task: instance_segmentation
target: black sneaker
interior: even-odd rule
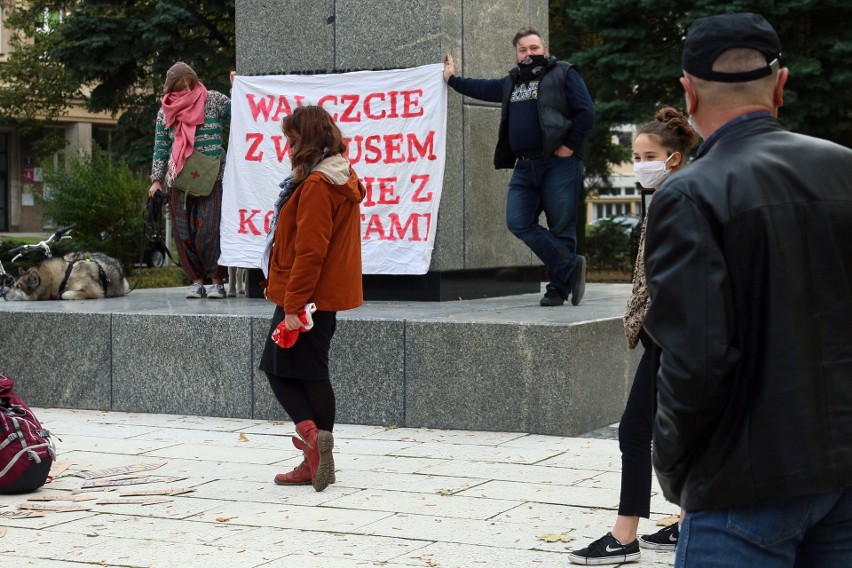
[[[564,304],[565,298],[558,290],[554,288],[555,289],[548,289],[543,297],[540,301],[540,305],[545,307],[560,306]]]
[[[583,297],[585,292],[586,280],[586,264],[585,257],[581,255],[577,255],[578,260],[574,269],[569,278],[569,283],[571,291],[571,304],[575,306],[579,304]]]
[[[638,561],[640,557],[639,541],[635,540],[627,545],[623,545],[608,532],[606,535],[595,541],[585,548],[571,552],[568,557],[572,563],[586,565],[594,565],[617,564],[634,561]]]
[[[642,535],[638,540],[640,547],[648,549],[675,551],[679,535],[679,524],[676,522],[671,525],[662,529],[655,533],[650,535]]]

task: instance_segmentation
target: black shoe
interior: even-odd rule
[[[577,255],[578,260],[574,269],[569,278],[569,283],[571,291],[571,304],[575,306],[579,304],[583,297],[585,292],[586,278],[586,264],[585,257],[581,255]]]
[[[605,536],[591,543],[588,547],[574,551],[568,555],[569,560],[574,564],[593,565],[618,564],[628,562],[637,561],[641,555],[638,542],[635,540],[627,545],[623,545],[608,532]]]
[[[642,535],[638,540],[639,544],[642,548],[658,550],[664,550],[675,551],[679,535],[679,524],[676,522],[671,525],[662,529],[655,533],[650,535]]]
[[[540,301],[540,305],[545,307],[560,306],[564,304],[565,298],[557,289],[553,288],[554,289],[548,289],[543,297]]]

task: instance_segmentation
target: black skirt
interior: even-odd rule
[[[280,348],[271,338],[272,332],[285,317],[283,307],[277,306],[272,318],[271,325],[267,334],[264,348],[259,367],[261,371],[280,377],[308,381],[329,379],[328,360],[330,344],[336,328],[336,312],[316,311],[313,315],[314,326],[310,331],[301,333],[295,344],[288,348]]]

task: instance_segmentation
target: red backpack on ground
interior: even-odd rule
[[[27,404],[12,392],[14,381],[10,378],[0,375],[0,494],[24,493],[33,491],[44,485],[48,477],[51,466],[55,458],[55,452],[47,430],[43,428]]]

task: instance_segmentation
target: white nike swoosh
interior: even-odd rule
[[[623,549],[623,547],[610,548],[610,544],[606,546],[606,551],[609,552],[615,552],[622,551]]]

